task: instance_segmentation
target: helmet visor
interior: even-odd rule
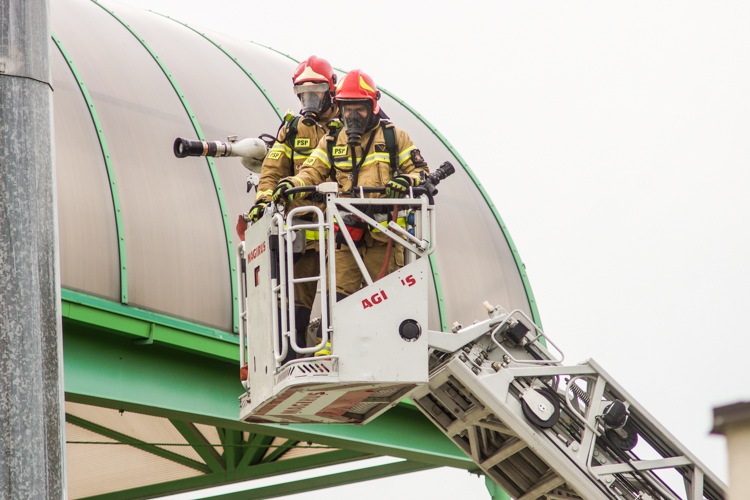
[[[319,93],[309,92],[304,93],[298,94],[302,107],[302,114],[305,114],[305,111],[310,111],[317,114],[321,112],[323,107],[324,94],[319,96]]]
[[[307,84],[298,85],[294,87],[295,92],[299,98],[302,106],[301,113],[304,117],[303,122],[307,125],[312,125],[315,121],[319,119],[321,113],[325,111],[330,103],[328,83],[305,83]]]
[[[313,92],[317,92],[321,93],[329,91],[330,88],[328,83],[307,83],[299,84],[294,86],[294,90],[296,95]]]

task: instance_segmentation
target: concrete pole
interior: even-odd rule
[[[66,499],[62,349],[56,195],[52,125],[52,91],[51,87],[49,6],[47,0],[0,0],[0,499]]]

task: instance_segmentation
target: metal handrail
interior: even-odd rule
[[[277,294],[285,300],[287,297],[287,289],[286,266],[280,264],[279,269],[279,280],[272,279],[271,285],[272,291],[271,297],[272,303],[272,322],[273,344],[275,360],[277,364],[286,358],[288,351],[288,344],[286,340],[288,333],[286,314],[281,314],[281,324],[279,329],[279,321],[277,312],[276,299]],[[276,233],[279,249],[285,248],[284,218],[276,212],[271,219],[271,226],[276,228]],[[280,306],[282,309],[288,305],[283,303]]]
[[[296,328],[294,284],[308,282],[319,282],[322,291],[327,281],[331,293],[335,293],[335,259],[326,259],[326,255],[334,251],[336,234],[334,230],[334,221],[343,227],[342,210],[357,216],[420,258],[426,258],[434,252],[436,226],[431,205],[423,188],[410,189],[410,195],[420,194],[419,198],[410,197],[394,199],[386,198],[339,198],[339,193],[326,192],[326,214],[318,206],[308,205],[294,208],[284,216],[277,212],[273,214],[271,221],[272,233],[277,237],[279,252],[279,279],[272,279],[272,327],[274,356],[277,370],[287,356],[290,350],[302,354],[311,354],[319,351],[329,343],[332,331],[331,321],[333,305],[328,293],[321,293],[321,341],[313,347],[298,346],[295,332]],[[293,232],[303,230],[318,230],[319,259],[320,273],[316,276],[295,278],[293,274],[294,261]],[[395,205],[413,208],[422,213],[422,217],[415,217],[415,225],[418,229],[417,237],[408,233],[392,220],[386,227],[361,211],[357,206],[370,205]],[[373,283],[358,251],[353,251],[353,256],[368,286]],[[293,217],[302,212],[316,214],[317,222],[294,222]],[[347,230],[343,230],[342,235],[350,248],[357,248]],[[279,322],[277,310],[277,297],[282,297],[280,307],[288,312],[282,314]],[[291,188],[286,191],[291,193],[312,191],[311,186],[303,188]],[[359,193],[382,192],[382,188],[362,188]],[[272,205],[271,210],[277,209]]]
[[[296,328],[296,321],[294,307],[295,301],[293,284],[299,283],[317,281],[321,283],[321,290],[326,282],[325,249],[325,238],[327,226],[323,212],[316,206],[302,206],[291,210],[286,216],[287,220],[292,222],[286,225],[286,233],[291,234],[297,230],[308,229],[317,230],[322,237],[318,237],[319,247],[319,275],[305,278],[294,278],[293,270],[289,280],[292,285],[288,287],[289,320],[290,328]],[[322,314],[321,323],[321,342],[313,347],[301,347],[297,345],[296,335],[289,333],[288,337],[294,351],[301,354],[315,353],[323,348],[328,342],[329,331],[328,326],[328,318],[327,314]],[[294,215],[301,212],[308,213],[312,211],[319,222],[294,224]],[[293,245],[287,240],[286,254],[288,268],[293,269]],[[321,311],[328,311],[328,295],[321,293]]]

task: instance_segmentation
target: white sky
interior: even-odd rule
[[[709,435],[712,407],[750,399],[747,371],[748,329],[743,320],[750,293],[750,203],[746,194],[750,178],[750,3],[743,1],[548,1],[438,2],[264,1],[128,0],[133,4],[186,22],[271,46],[300,60],[314,53],[345,69],[360,68],[431,121],[461,153],[494,200],[526,265],[545,329],[573,364],[592,356],[717,475],[727,478],[724,438]],[[349,498],[489,498],[482,481],[462,471],[438,470],[307,494],[305,500]]]

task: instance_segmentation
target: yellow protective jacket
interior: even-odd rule
[[[424,170],[429,174],[429,169],[406,132],[384,120],[379,125],[361,136],[360,145],[354,148],[354,155],[359,166],[358,173],[357,187],[384,187],[387,182],[397,175],[404,175],[410,179],[413,187],[420,183],[420,172]],[[297,174],[289,179],[296,186],[316,185],[333,179],[337,181],[340,192],[351,191],[353,181],[352,156],[352,146],[347,145],[346,129],[343,129],[335,139],[331,134],[320,140],[316,149],[303,164]],[[392,169],[384,135],[384,127],[394,127],[398,156],[398,169]],[[376,134],[363,162],[363,148],[370,142],[372,134]],[[333,140],[332,157],[328,156],[328,142]],[[367,194],[366,197],[385,197],[385,195]]]
[[[297,133],[290,136],[290,125],[294,122],[288,121],[280,130],[276,141],[264,160],[256,195],[256,203],[260,201],[270,202],[272,193],[281,179],[296,174],[320,141],[325,137],[329,130],[326,124],[320,123],[310,127],[297,118],[296,123]],[[287,212],[298,206],[305,206],[315,204],[324,210],[324,203],[314,203],[308,200],[300,199],[293,201],[287,205]],[[333,116],[329,120],[338,117],[338,108],[334,108]]]

